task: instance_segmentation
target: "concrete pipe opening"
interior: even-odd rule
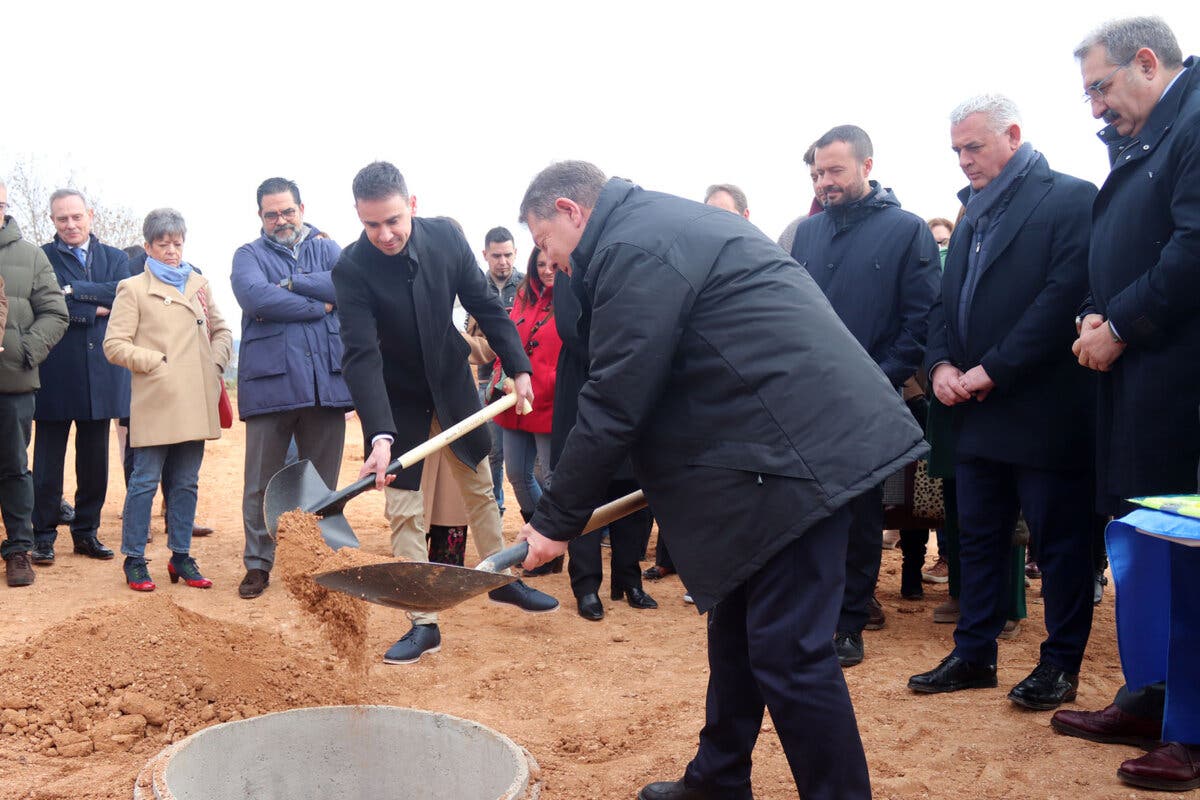
[[[353,797],[362,800],[389,800],[418,797],[433,800],[537,800],[540,793],[540,773],[530,754],[503,735],[479,723],[439,713],[388,706],[334,706],[296,709],[213,726],[188,737],[162,751],[144,767],[135,785],[134,800],[298,800],[304,798]]]

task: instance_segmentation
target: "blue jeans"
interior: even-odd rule
[[[550,477],[549,472],[550,434],[534,434],[523,431],[503,429],[504,459],[510,482],[519,504],[520,509],[523,513],[532,514],[543,492],[543,486],[549,487]],[[535,475],[535,465],[541,462],[541,476]]]
[[[132,558],[144,558],[150,523],[153,499],[160,481],[163,485],[167,504],[167,544],[172,553],[187,554],[190,549],[197,499],[198,476],[204,453],[204,440],[197,440],[165,445],[133,448],[133,469],[127,488],[123,516],[121,553]]]

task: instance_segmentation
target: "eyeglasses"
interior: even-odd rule
[[[1103,101],[1109,89],[1112,80],[1119,71],[1128,67],[1133,62],[1130,61],[1116,67],[1102,79],[1092,84],[1086,88],[1082,99],[1084,103],[1089,103]]]
[[[298,208],[292,207],[279,212],[272,211],[261,214],[264,220],[273,223],[278,221],[281,217],[288,220],[294,220],[299,212]]]

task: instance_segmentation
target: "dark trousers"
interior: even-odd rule
[[[869,614],[868,605],[877,584],[882,559],[882,535],[884,524],[882,484],[856,497],[847,503],[846,507],[850,514],[849,530],[845,562],[845,585],[840,614],[837,624],[837,631],[847,633],[861,633],[868,621]]]
[[[0,546],[0,553],[6,561],[13,554],[30,552],[33,548],[34,540],[31,520],[34,503],[33,481],[27,464],[27,449],[30,441],[35,399],[32,392],[18,394],[0,394],[0,511],[6,531],[6,539]]]
[[[974,458],[958,464],[956,469],[960,530],[960,556],[962,573],[961,616],[955,631],[955,655],[975,664],[996,664],[997,639],[1006,619],[1015,578],[1010,562],[1013,530],[1019,514],[1024,514],[1033,541],[1037,543],[1042,579],[1047,637],[1041,646],[1040,660],[1072,673],[1078,672],[1090,631],[1093,613],[1092,526],[1093,483],[1090,472],[1043,470]]]
[[[639,560],[645,546],[645,530],[651,515],[648,507],[608,524],[611,548],[610,583],[611,588],[642,588]],[[601,529],[571,540],[568,549],[568,570],[574,595],[578,598],[586,594],[598,592],[603,576],[601,545]],[[630,480],[614,480],[609,486],[606,501],[614,500],[638,489],[638,483]]]
[[[674,563],[663,537],[660,535],[656,541],[655,565],[664,568],[669,572],[675,572]]]
[[[851,701],[832,643],[844,573],[844,552],[851,512],[844,508],[807,530],[708,612],[709,679],[705,722],[696,756],[688,766],[683,780],[688,786],[705,789],[724,800],[751,798],[751,759],[765,709],[769,709],[801,798],[805,800],[867,800],[871,795],[867,765]]]
[[[75,517],[70,527],[73,536],[93,535],[99,528],[101,511],[107,494],[109,432],[111,420],[37,421],[34,433],[33,479],[35,503],[32,517],[35,539],[39,543],[53,544],[56,538],[62,498],[66,450],[71,426],[75,425],[75,472],[76,476]]]

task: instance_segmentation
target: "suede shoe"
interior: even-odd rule
[[[717,800],[717,796],[706,791],[696,788],[687,787],[682,780],[665,782],[656,782],[648,784],[641,789],[637,796],[637,800]]]
[[[42,543],[35,543],[34,547],[30,554],[32,563],[39,566],[47,566],[55,564],[55,554],[54,547],[52,542],[44,542]]]
[[[509,584],[487,593],[492,602],[514,605],[527,612],[538,613],[553,611],[559,607],[559,602],[551,596],[528,586],[519,579]]]
[[[957,598],[949,597],[946,601],[935,607],[933,611],[933,622],[945,624],[957,624],[960,616],[960,604]]]
[[[861,634],[838,632],[834,638],[834,647],[839,663],[843,668],[853,666],[861,663],[865,657],[863,638]]]
[[[872,595],[868,602],[868,621],[863,629],[872,631],[882,629],[886,623],[886,618],[884,610],[876,597]]]
[[[1048,663],[1040,662],[1028,676],[1014,687],[1007,696],[1016,705],[1035,710],[1051,710],[1066,702],[1075,701],[1078,684],[1078,674],[1068,672]]]
[[[1148,750],[1159,747],[1163,720],[1135,716],[1122,711],[1115,703],[1100,711],[1058,711],[1051,717],[1050,726],[1058,733],[1100,743],[1126,744]]]
[[[602,620],[605,614],[604,608],[597,593],[589,593],[577,598],[577,608],[579,616],[590,621],[597,621]]]
[[[109,560],[114,558],[114,552],[99,541],[95,533],[74,536],[74,552],[92,558],[102,560]]]
[[[436,624],[421,624],[412,626],[410,630],[387,651],[383,658],[383,663],[396,665],[413,663],[417,661],[426,653],[435,653],[439,651],[441,642],[440,631]]]
[[[261,569],[254,568],[247,571],[238,588],[239,596],[243,599],[251,599],[256,598],[263,594],[269,583],[269,572]]]
[[[6,582],[9,587],[21,587],[33,584],[36,578],[28,552],[18,552],[11,555],[6,561]]]
[[[1117,773],[1119,778],[1132,785],[1162,791],[1185,791],[1200,787],[1200,746],[1170,742],[1162,745],[1143,756],[1123,762]]]
[[[193,525],[192,538],[209,536],[214,533],[214,529],[210,527],[197,525]]]
[[[910,690],[919,693],[943,693],[975,688],[992,688],[998,685],[995,665],[973,665],[956,656],[951,655],[947,657],[933,670],[910,677],[907,685]]]

